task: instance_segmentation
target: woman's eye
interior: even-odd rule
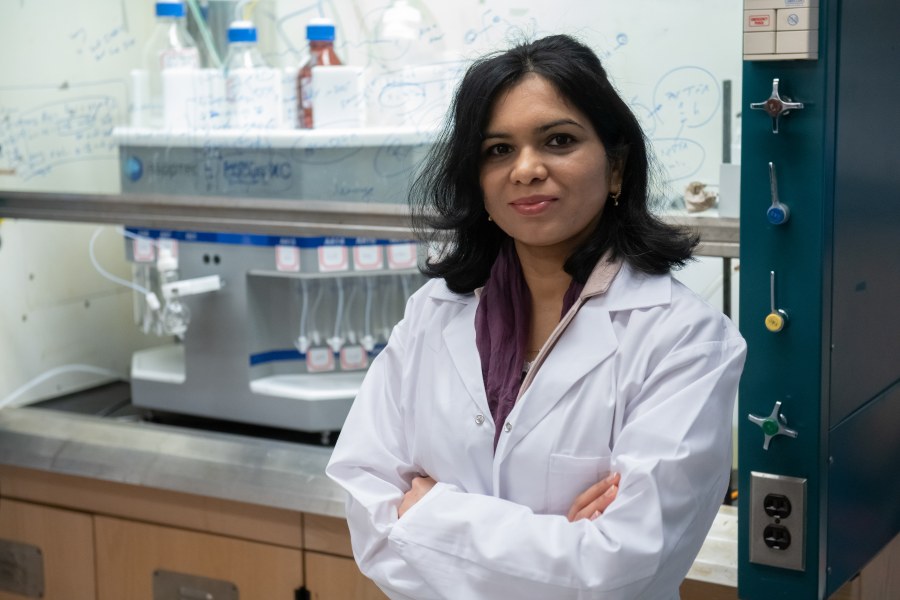
[[[495,144],[487,149],[485,153],[489,156],[497,156],[504,155],[510,152],[511,150],[510,146],[506,144]]]
[[[548,145],[553,146],[564,146],[570,144],[575,141],[573,137],[567,134],[555,134],[549,139]]]

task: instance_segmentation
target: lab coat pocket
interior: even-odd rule
[[[576,497],[609,474],[611,459],[610,455],[587,457],[574,456],[559,454],[550,454],[547,484],[547,514],[567,514]]]

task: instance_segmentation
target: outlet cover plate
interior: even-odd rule
[[[806,479],[753,471],[751,475],[750,488],[750,534],[749,542],[750,562],[782,568],[801,571],[805,571],[806,511]],[[766,526],[777,524],[787,528],[791,536],[790,546],[785,549],[774,549],[766,545],[763,534]],[[777,518],[769,515],[765,512],[764,501],[768,494],[779,494],[788,498],[791,505],[791,512],[787,517]]]

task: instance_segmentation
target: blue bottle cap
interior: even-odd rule
[[[307,26],[307,40],[312,41],[334,41],[335,37],[335,27],[333,22],[328,19],[313,19]]]
[[[185,6],[183,2],[179,1],[158,1],[155,6],[156,16],[161,17],[169,17],[184,18],[186,15]]]
[[[242,42],[257,42],[257,31],[252,21],[233,21],[229,27],[228,32],[228,39],[229,43]]]

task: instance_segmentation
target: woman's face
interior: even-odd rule
[[[605,149],[587,116],[572,105],[549,83],[539,75],[530,74],[498,97],[492,109],[482,145],[480,180],[487,212],[500,228],[515,240],[518,249],[558,254],[566,258],[590,235],[599,221],[608,195],[620,190],[620,174],[609,165]]]

